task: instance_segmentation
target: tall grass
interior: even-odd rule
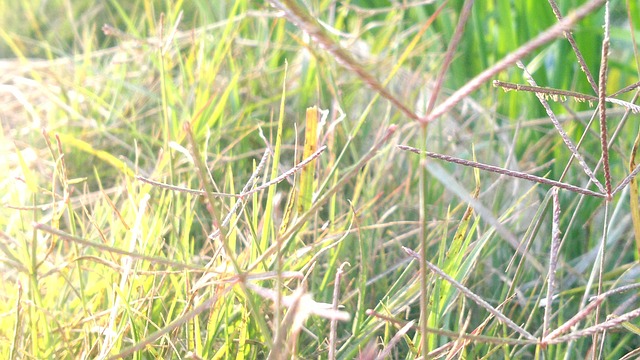
[[[640,220],[636,175],[638,50],[639,9],[635,1],[420,1],[389,4],[381,1],[161,2],[135,0],[131,2],[8,2],[0,5],[0,39],[2,152],[0,257],[1,263],[0,358],[182,358],[186,359],[391,358],[632,358],[639,353],[638,267]]]

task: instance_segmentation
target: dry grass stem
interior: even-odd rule
[[[390,358],[392,354],[391,353],[392,349],[399,343],[409,330],[413,328],[415,321],[410,321],[397,331],[388,343],[386,347],[376,356],[375,360],[382,360]]]
[[[433,110],[446,74],[453,59],[459,43],[461,39],[467,22],[470,15],[474,0],[465,0],[457,25],[452,38],[449,43],[443,62],[440,68],[426,109],[425,114],[429,114]]]
[[[536,93],[538,99],[545,109],[553,124],[566,146],[572,152],[572,158],[576,158],[584,171],[593,183],[597,186],[601,193],[607,192],[600,182],[596,177],[578,150],[560,124],[555,114],[546,100],[543,95]],[[522,62],[517,62],[518,66],[523,70],[524,76],[531,85],[537,86],[536,82],[526,68]]]
[[[602,44],[599,78],[598,99],[598,105],[600,125],[600,135],[603,164],[603,169],[605,178],[606,196],[607,201],[610,201],[612,196],[612,189],[609,156],[606,111],[606,88],[609,51],[610,38],[609,15],[609,1],[606,1],[605,6],[604,29],[604,36]]]
[[[139,341],[135,344],[122,350],[117,354],[108,358],[107,360],[114,360],[128,358],[137,352],[141,351],[155,343],[159,339],[177,329],[185,325],[189,321],[203,312],[209,309],[216,304],[220,297],[224,296],[228,291],[232,289],[232,286],[227,286],[221,290],[214,296],[207,299],[190,311],[186,313],[181,317],[173,321],[163,328],[157,331],[151,335]]]
[[[550,328],[553,296],[556,286],[556,272],[558,260],[558,255],[560,248],[560,239],[561,235],[560,226],[560,214],[561,212],[558,194],[558,188],[553,187],[552,192],[553,202],[552,225],[552,233],[549,266],[547,289],[547,295],[545,303],[545,308],[543,330],[543,337],[545,337],[549,331]]]
[[[340,285],[340,281],[344,273],[344,266],[349,265],[348,263],[343,263],[337,269],[335,278],[333,296],[332,306],[332,310],[338,311],[339,303]],[[330,324],[329,345],[329,350],[328,359],[334,360],[336,356],[337,340],[337,319],[332,319]]]
[[[554,186],[578,193],[604,199],[605,195],[573,185],[560,182],[513,170],[506,169],[495,166],[458,158],[451,156],[424,151],[404,145],[397,145],[397,147],[403,150],[413,152],[418,154],[423,153],[429,157],[445,161],[475,168],[503,175],[505,175],[547,185]]]
[[[408,117],[414,120],[420,120],[419,116],[413,111],[408,108],[404,103],[385,88],[376,78],[363,68],[361,64],[353,58],[349,52],[344,49],[332,39],[326,32],[320,23],[303,8],[293,0],[269,0],[273,6],[283,11],[288,20],[304,31],[322,48],[331,54],[338,63],[356,74],[366,84],[383,97],[388,100],[403,113]]]
[[[517,84],[495,80],[493,82],[493,86],[502,88],[506,91],[512,90],[530,92],[544,97],[544,99],[551,99],[555,101],[564,101],[568,98],[572,98],[578,101],[598,102],[599,100],[598,96],[589,95],[573,91],[556,89],[537,86],[532,86]],[[635,114],[640,113],[640,106],[636,105],[636,104],[611,97],[605,97],[605,101],[614,104],[622,106],[630,110]]]
[[[467,288],[434,265],[427,261],[426,260],[426,265],[429,269],[431,271],[438,275],[445,280],[471,300],[475,302],[494,316],[501,322],[527,339],[532,340],[536,340],[536,338],[524,329],[519,326],[503,314],[480,297],[472,292]],[[403,250],[409,255],[420,262],[420,255],[409,248],[403,247]]]
[[[579,64],[581,69],[585,75],[590,85],[595,93],[597,93],[598,86],[597,85],[590,70],[589,69],[583,56],[576,43],[571,31],[565,31],[564,35],[570,44]],[[549,3],[555,15],[558,20],[562,20],[563,16],[555,0],[549,0]]]
[[[209,194],[216,197],[233,197],[242,199],[248,196],[266,189],[283,181],[294,174],[299,171],[322,154],[328,148],[325,146],[321,146],[317,151],[307,158],[304,159],[299,163],[290,169],[284,172],[276,178],[271,180],[252,189],[244,189],[240,194],[233,194],[214,192]],[[187,193],[200,196],[205,196],[206,192],[203,190],[190,189],[174,185],[172,185],[152,180],[142,176],[136,176],[137,180],[150,184],[157,187],[173,191]],[[247,182],[246,187],[251,183]],[[260,164],[263,161],[262,158]],[[269,153],[267,152],[265,156]]]
[[[578,21],[597,9],[604,3],[604,0],[592,0],[576,10],[547,30],[503,58],[494,65],[479,74],[457,90],[442,103],[435,108],[432,113],[428,114],[421,122],[431,122],[450,110],[457,104],[470,94],[488,81],[498,73],[506,69],[541,46],[560,36],[566,31],[570,31],[570,27]]]
[[[492,344],[499,344],[522,345],[524,346],[537,344],[537,340],[536,340],[505,338],[499,338],[479,335],[465,334],[441,329],[431,328],[427,328],[428,332],[456,339],[460,338],[461,339],[483,343]],[[406,322],[400,322],[393,318],[369,309],[366,313],[367,315],[375,317],[390,323],[396,324],[398,326],[404,326]],[[414,323],[413,328],[418,330],[418,328]]]
[[[636,358],[639,311],[640,216],[637,153],[640,142],[635,116],[640,114],[639,4],[634,1],[586,0],[507,0],[481,5],[473,0],[392,0],[367,0],[367,4],[330,0],[215,1],[196,5],[115,1],[98,5],[80,0],[69,6],[7,2],[0,12],[0,58],[0,171],[0,294],[0,330],[0,358],[88,358],[283,359],[484,358]]]
[[[290,226],[285,233],[278,235],[284,239],[290,239],[309,219],[318,209],[330,199],[332,195],[338,191],[354,176],[375,156],[382,145],[386,143],[391,136],[396,132],[397,125],[390,125],[383,135],[349,172],[345,174],[338,182],[321,197],[314,202],[309,210],[298,218],[295,223]],[[275,243],[267,249],[264,253],[259,256],[249,268],[250,270],[255,268],[267,258],[277,251],[277,247]]]

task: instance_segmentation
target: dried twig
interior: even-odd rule
[[[288,227],[285,233],[278,235],[284,239],[288,239],[299,230],[299,229],[310,217],[314,215],[317,210],[326,202],[330,199],[330,197],[338,191],[356,174],[375,156],[382,145],[395,133],[397,126],[395,125],[390,125],[382,136],[372,147],[352,168],[348,173],[344,176],[329,190],[321,197],[314,202],[309,210],[300,216],[295,223]],[[276,244],[271,246],[257,259],[253,263],[249,268],[249,270],[253,269],[263,262],[268,257],[272,255],[277,249]]]
[[[337,340],[337,319],[332,319],[330,323],[329,348],[328,360],[335,360],[336,356]],[[344,273],[343,269],[345,265],[348,265],[348,263],[343,263],[337,269],[335,278],[334,287],[332,306],[332,311],[338,311],[339,295],[340,285],[340,281]]]
[[[466,0],[464,4],[453,36],[449,44],[442,64],[438,73],[428,105],[425,114],[429,114],[433,109],[445,76],[460,42],[466,24],[470,15],[474,0]]]
[[[583,56],[578,48],[577,44],[570,31],[565,31],[564,35],[570,44],[576,56],[581,69],[585,74],[589,83],[594,91],[596,93],[598,87],[594,79],[592,74],[589,69]],[[549,0],[549,3],[555,15],[558,20],[562,20],[563,17],[561,13],[559,8],[554,0]]]
[[[527,339],[532,340],[537,340],[534,336],[521,327],[516,324],[501,312],[492,306],[479,296],[474,293],[466,287],[447,274],[439,268],[426,260],[425,264],[430,270],[448,282],[454,287],[464,294],[467,297],[489,312],[498,319],[498,320],[523,336]],[[414,251],[406,247],[402,247],[405,252],[416,260],[420,261],[420,255]]]
[[[547,30],[503,58],[497,63],[479,74],[468,82],[454,93],[442,103],[435,108],[432,113],[428,114],[425,118],[421,119],[422,122],[430,122],[447,112],[472,92],[476,90],[490,79],[496,74],[512,65],[541,46],[558,37],[568,30],[574,24],[601,6],[605,0],[593,0],[582,6]]]
[[[554,126],[558,132],[566,146],[572,153],[573,157],[577,159],[583,170],[595,185],[597,186],[601,193],[607,192],[600,182],[595,176],[593,172],[588,165],[560,124],[549,104],[541,94],[535,93],[538,99],[545,109]],[[525,79],[534,86],[538,86],[535,81],[522,62],[518,62],[517,64],[523,71]]]
[[[596,192],[573,185],[548,179],[525,173],[513,170],[506,169],[491,165],[485,164],[441,154],[424,151],[404,145],[397,145],[397,147],[403,150],[410,151],[419,154],[424,153],[429,157],[476,168],[483,170],[513,177],[519,178],[538,183],[559,187],[570,191],[600,198],[605,198],[604,194]]]
[[[596,102],[600,100],[597,96],[589,95],[578,92],[537,86],[530,86],[499,81],[494,79],[493,84],[494,86],[503,88],[506,92],[510,90],[531,92],[537,95],[542,95],[545,99],[550,98],[555,101],[561,100],[562,101],[569,97],[579,101]],[[611,97],[605,97],[605,101],[614,104],[622,106],[630,110],[634,113],[640,113],[640,106],[629,102]]]
[[[261,185],[249,190],[236,194],[213,192],[209,194],[215,197],[228,197],[245,198],[248,196],[281,182],[295,173],[299,171],[312,161],[319,157],[327,148],[326,146],[322,146],[310,156],[275,178]],[[174,191],[187,193],[202,196],[206,195],[206,191],[186,188],[156,181],[140,176],[136,176],[137,180],[162,188]]]
[[[561,233],[559,228],[560,222],[560,205],[558,193],[558,188],[553,188],[552,191],[553,203],[552,226],[552,239],[550,252],[550,256],[548,277],[547,294],[545,307],[543,331],[543,338],[549,332],[552,307],[553,292],[555,291],[556,271],[558,259],[558,254],[560,246],[560,235]]]
[[[598,96],[599,99],[598,104],[600,124],[600,135],[603,163],[603,168],[605,179],[606,195],[607,195],[606,199],[610,201],[612,197],[612,190],[608,148],[606,116],[606,91],[607,71],[609,51],[610,36],[609,15],[609,1],[606,1],[605,8],[604,38],[602,44]]]
[[[302,7],[293,0],[270,0],[271,4],[282,11],[288,20],[304,31],[322,48],[329,52],[337,62],[349,70],[357,74],[366,84],[377,92],[383,97],[388,100],[408,117],[414,120],[419,120],[420,118],[416,113],[408,108],[403,102],[388,91],[376,78],[363,68],[361,64],[353,58],[349,52],[344,49],[328,35],[320,23]]]

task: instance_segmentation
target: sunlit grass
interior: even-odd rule
[[[558,22],[546,1],[475,2],[462,32],[459,22],[463,1],[390,6],[381,2],[283,1],[287,10],[298,4],[301,21],[270,6],[252,1],[92,3],[73,2],[9,3],[0,5],[0,79],[0,159],[1,230],[0,237],[0,358],[241,358],[374,358],[378,350],[392,358],[411,359],[425,355],[476,358],[583,358],[594,352],[597,358],[619,359],[639,348],[636,291],[607,291],[638,283],[636,245],[628,196],[638,188],[622,189],[610,202],[564,187],[556,197],[548,182],[532,183],[515,177],[521,172],[599,192],[577,161],[567,167],[571,155],[534,93],[501,90],[486,81],[427,126],[422,121],[472,79]],[[567,41],[561,38],[528,52],[522,59],[539,86],[599,96],[583,74]],[[637,3],[613,2],[607,95],[638,81],[637,50],[629,29],[640,26]],[[549,104],[598,181],[603,182],[598,115],[589,123],[598,104],[571,100]],[[624,107],[613,105],[607,109],[610,145],[610,165],[614,186],[633,170],[636,115],[623,116]],[[600,66],[604,11],[600,8],[574,25],[573,35],[596,82]],[[491,80],[529,85],[521,69],[514,65],[492,75]],[[563,1],[561,11],[565,16],[587,1]],[[470,167],[470,162],[501,167],[507,175]],[[555,284],[548,293],[549,263],[557,267]],[[429,159],[426,151],[456,158],[463,161]],[[557,331],[574,319],[576,327],[562,334]],[[449,46],[457,27],[461,33],[460,43]],[[633,103],[637,89],[618,98]],[[625,321],[604,332],[606,326],[622,316]],[[560,242],[560,249],[551,248],[552,236]]]

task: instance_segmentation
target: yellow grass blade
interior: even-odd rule
[[[22,171],[23,179],[25,182],[29,191],[34,194],[38,192],[37,176],[33,172],[25,160],[21,151],[15,146],[16,153],[19,163],[20,167]]]
[[[315,159],[302,169],[300,179],[300,191],[298,195],[298,214],[302,214],[310,209],[312,202],[314,189],[315,171]],[[317,129],[319,113],[318,107],[313,107],[307,108],[306,115],[305,141],[304,144],[303,159],[310,157],[317,150]]]
[[[77,149],[94,156],[104,161],[118,170],[121,171],[128,176],[132,177],[136,176],[135,175],[134,171],[130,168],[125,163],[114,156],[110,153],[105,151],[94,149],[92,145],[84,141],[69,135],[63,134],[58,134],[62,142]]]

